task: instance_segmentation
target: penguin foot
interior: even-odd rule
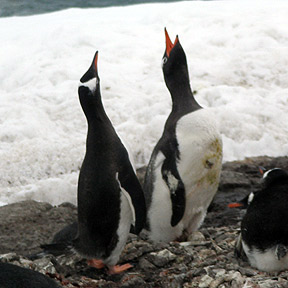
[[[109,269],[108,274],[112,275],[113,274],[119,274],[133,267],[131,264],[127,263],[128,264],[120,265],[112,266],[108,266]]]
[[[87,260],[87,263],[88,265],[97,269],[101,269],[105,267],[105,265],[102,260],[92,259],[91,260]]]

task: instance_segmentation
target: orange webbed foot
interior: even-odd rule
[[[90,259],[92,260],[87,260],[87,263],[88,265],[93,267],[97,269],[101,269],[105,267],[105,265],[102,260],[94,259]]]
[[[119,274],[133,267],[131,264],[128,263],[123,265],[110,266],[108,267],[109,269],[108,274]]]

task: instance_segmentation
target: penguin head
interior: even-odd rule
[[[95,95],[100,88],[100,80],[98,74],[98,68],[97,64],[98,60],[98,51],[96,51],[91,65],[87,71],[81,78],[80,80],[78,92],[80,97],[83,96],[93,94],[91,95]]]
[[[179,39],[177,35],[173,44],[165,27],[166,48],[162,60],[162,68],[164,76],[165,82],[169,90],[174,86],[178,84],[178,85],[189,84],[189,76],[188,72],[186,56],[184,51],[180,43]]]
[[[78,89],[78,92],[81,105],[84,112],[88,121],[96,117],[100,117],[96,111],[96,107],[102,107],[101,101],[100,86],[100,80],[98,74],[98,69],[97,65],[98,57],[98,51],[96,51],[91,65],[85,74],[81,77]]]
[[[278,168],[273,168],[263,173],[263,177],[262,182],[265,187],[267,187],[275,184],[276,183],[284,181],[288,181],[288,176],[287,172],[282,169]]]

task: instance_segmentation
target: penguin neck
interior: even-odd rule
[[[170,92],[172,100],[172,111],[182,110],[184,109],[185,110],[194,111],[199,109],[202,108],[195,99],[193,94],[189,83],[182,83],[175,85],[171,86],[168,88]]]
[[[99,150],[94,148],[97,146],[98,147],[103,145],[103,141],[105,141],[107,145],[109,141],[111,133],[114,134],[115,132],[111,122],[104,109],[104,107],[101,100],[101,97],[94,102],[93,112],[94,116],[89,118],[87,118],[88,126],[86,145],[86,148],[87,152],[85,153],[90,153],[94,154],[99,152],[97,151]],[[102,151],[101,148],[99,151]]]
[[[88,129],[92,131],[93,129],[93,133],[101,133],[96,131],[102,131],[102,129],[99,129],[104,126],[111,125],[111,123],[105,111],[102,101],[100,92],[98,92],[94,97],[85,103],[86,104],[88,109],[86,109],[86,116],[88,124]]]
[[[108,123],[110,123],[110,121],[106,113],[100,96],[99,98],[98,96],[94,103],[94,117],[88,120],[89,127],[94,127],[99,128],[97,127],[102,126]]]

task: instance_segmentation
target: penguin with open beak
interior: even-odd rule
[[[177,35],[173,44],[165,28],[166,47],[162,61],[162,68],[165,82],[172,99],[172,110],[166,121],[163,133],[153,151],[146,172],[144,184],[144,190],[147,206],[147,227],[150,239],[155,242],[160,241],[168,242],[176,240],[180,241],[199,228],[205,217],[208,208],[218,188],[222,163],[222,139],[216,123],[216,117],[210,109],[203,109],[194,97],[191,89],[186,57]]]

